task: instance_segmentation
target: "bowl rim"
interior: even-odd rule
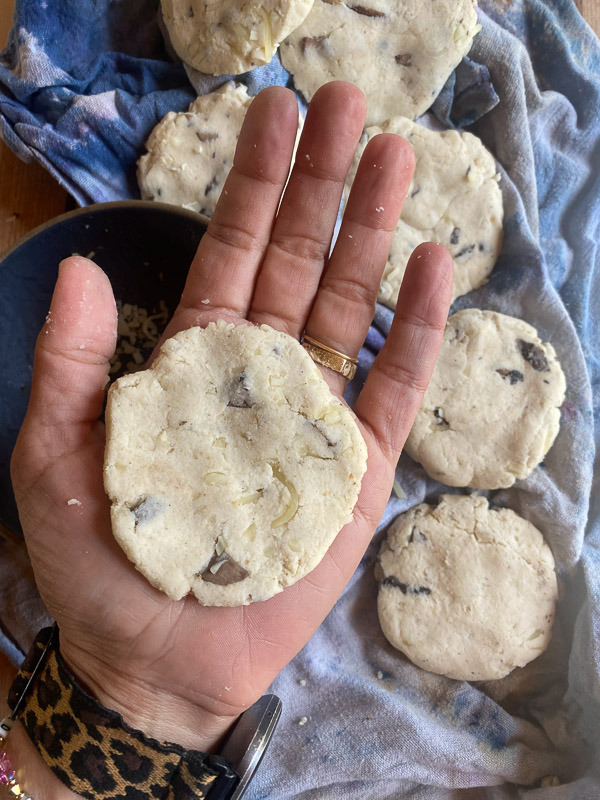
[[[115,210],[129,208],[136,208],[161,211],[188,219],[194,222],[198,222],[208,228],[209,218],[200,213],[172,204],[149,200],[131,199],[105,202],[92,204],[80,207],[51,218],[25,234],[9,247],[4,253],[0,254],[0,268],[8,257],[12,255],[16,250],[41,233],[67,220],[74,219],[89,213],[105,210]]]

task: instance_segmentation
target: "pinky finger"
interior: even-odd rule
[[[386,341],[370,370],[367,380],[354,408],[355,412],[365,426],[369,428],[386,457],[395,464],[410,431],[435,365],[441,345],[451,297],[453,273],[452,260],[447,250],[439,245],[428,243],[418,247],[411,256],[403,281],[392,326]]]

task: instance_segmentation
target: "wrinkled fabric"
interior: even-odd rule
[[[197,95],[212,91],[233,77],[246,85],[251,96],[269,85],[293,86],[289,73],[283,68],[277,53],[270,63],[239,76],[208,76],[170,59],[171,46],[164,40],[158,0],[53,0],[17,0],[14,24],[5,50],[0,54],[0,134],[21,159],[40,161],[81,205],[140,197],[136,177],[136,162],[151,131],[168,111],[183,111]],[[455,116],[455,122],[471,121],[498,102],[484,66],[465,59],[456,78],[452,75],[440,99],[440,116],[449,113],[457,82],[458,92],[474,101],[464,102],[468,117]]]
[[[569,0],[482,0],[478,14],[483,27],[470,53],[450,79],[433,108],[438,124],[467,129],[481,137],[498,161],[505,208],[505,240],[501,257],[487,285],[457,300],[452,311],[474,306],[525,318],[556,350],[568,380],[560,433],[541,466],[510,489],[486,493],[492,503],[512,508],[541,529],[555,556],[561,596],[550,648],[541,657],[501,681],[470,683],[451,680],[419,670],[385,641],[378,624],[373,566],[386,525],[402,511],[449,490],[430,479],[406,454],[401,457],[396,476],[406,498],[392,497],[374,539],[340,600],[305,648],[278,677],[271,688],[284,700],[284,714],[274,741],[247,796],[256,800],[391,800],[396,797],[417,800],[596,800],[600,795],[600,475],[596,453],[600,415],[600,44]],[[0,57],[0,126],[5,140],[20,156],[39,159],[81,203],[138,196],[134,164],[152,127],[169,110],[184,109],[197,92],[212,90],[219,82],[169,61],[156,21],[156,2],[129,0],[127,4],[100,0],[63,0],[56,3],[21,0],[9,46]],[[390,327],[392,312],[379,305],[348,397],[355,397]],[[3,624],[13,641],[25,648],[37,622],[30,607],[19,614],[2,609]],[[242,78],[254,93],[268,83],[290,84],[289,77],[277,61]],[[80,24],[82,35],[65,42],[66,22]]]

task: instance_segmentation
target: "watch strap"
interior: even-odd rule
[[[101,705],[77,683],[62,660],[58,646],[58,630],[54,627],[40,631],[10,690],[9,707],[17,710],[20,721],[44,761],[62,783],[76,793],[91,800],[145,800],[149,797],[171,800],[203,800],[217,783],[222,790],[216,794],[225,798],[231,795],[239,777],[225,759],[196,751],[189,751],[176,744],[162,743],[127,725],[120,714]],[[27,686],[45,648],[46,654],[35,679]]]

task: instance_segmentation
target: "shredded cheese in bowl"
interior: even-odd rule
[[[159,303],[159,311],[149,314],[147,309],[118,299],[116,303],[118,313],[117,336],[117,346],[114,354],[110,361],[110,375],[116,377],[127,372],[135,372],[143,369],[147,360],[158,341],[169,319],[169,311],[162,299]]]

